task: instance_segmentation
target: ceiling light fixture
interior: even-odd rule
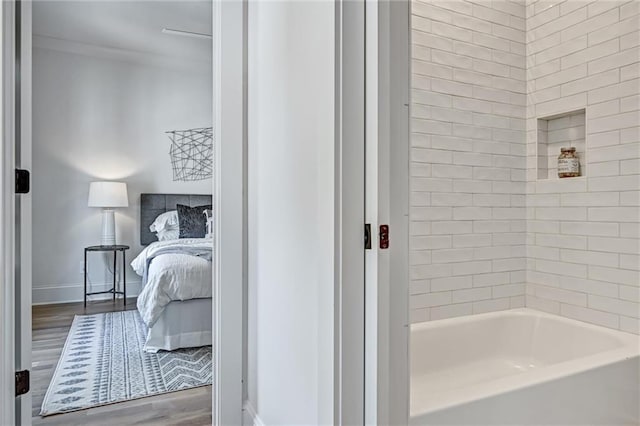
[[[163,28],[162,33],[166,34],[182,36],[195,38],[206,39],[212,39],[212,35],[211,34],[207,34],[187,31],[167,28]]]

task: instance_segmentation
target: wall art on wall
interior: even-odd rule
[[[171,141],[170,153],[174,181],[194,181],[207,179],[212,177],[213,165],[213,146],[212,127],[183,130],[166,131]]]

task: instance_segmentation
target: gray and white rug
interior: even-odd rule
[[[92,407],[212,384],[212,347],[191,348],[153,354],[144,352],[143,348],[147,333],[147,329],[137,310],[81,316],[75,316],[54,375],[45,395],[40,415],[45,416],[84,409]]]

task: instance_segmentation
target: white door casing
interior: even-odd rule
[[[32,350],[32,192],[16,196],[16,260],[16,331],[17,335],[16,348],[16,370],[32,370]],[[17,48],[18,76],[16,84],[16,113],[18,117],[16,121],[16,168],[32,171],[32,8],[32,0],[20,0],[16,5],[16,21],[19,26],[19,31],[15,35],[20,38]],[[32,393],[29,392],[17,398],[16,415],[16,423],[23,425],[31,425],[32,407]]]
[[[382,173],[379,164],[378,96],[379,98],[378,81],[378,2],[374,0],[365,0],[365,149],[365,223],[370,224],[372,235],[371,249],[365,251],[365,369],[364,377],[365,409],[364,423],[368,425],[378,425],[380,407],[377,400],[377,389],[384,384],[384,378],[379,377],[377,366],[383,359],[377,345],[382,344],[378,330],[378,318],[384,317],[383,306],[379,302],[384,295],[379,292],[385,281],[384,271],[386,266],[385,250],[379,250],[378,233],[380,224],[384,223],[385,217],[378,212],[380,190],[378,176]]]
[[[246,83],[246,26],[245,22],[246,4],[242,0],[224,1],[213,0],[213,32],[214,166],[214,206],[215,212],[213,298],[214,365],[213,386],[213,424],[218,425],[242,425],[243,389],[243,361],[245,354],[243,333],[245,313],[243,303],[243,293],[246,288],[246,117],[245,109]]]
[[[386,117],[388,129],[387,137],[388,163],[387,188],[388,206],[387,212],[392,231],[392,242],[388,268],[389,279],[388,320],[384,322],[388,328],[388,363],[382,367],[388,371],[387,393],[383,395],[387,403],[388,424],[407,424],[409,415],[409,354],[410,338],[409,327],[410,323],[409,312],[409,178],[410,168],[409,161],[410,143],[409,139],[410,59],[410,1],[384,1],[388,8],[383,19],[388,25],[384,33],[384,38],[388,44],[385,55],[380,58],[380,67],[388,76],[384,82],[389,97],[380,99],[386,106],[388,113]]]
[[[15,335],[14,246],[15,242],[14,231],[14,157],[14,48],[14,23],[13,18],[14,2],[4,1],[0,10],[0,33],[2,37],[2,49],[0,70],[2,83],[0,87],[1,95],[0,109],[2,142],[0,146],[0,275],[1,279],[0,290],[0,320],[3,324],[0,328],[0,425],[15,425],[15,395],[14,391],[15,381]]]
[[[409,411],[409,315],[408,296],[409,292],[408,261],[409,231],[408,225],[409,187],[409,1],[381,1],[367,0],[366,79],[367,94],[366,113],[367,122],[366,155],[366,215],[375,237],[372,249],[366,256],[366,363],[365,368],[366,424],[396,425],[407,424]],[[380,225],[389,225],[390,245],[386,250],[379,249],[378,233]]]
[[[32,4],[30,0],[24,0],[19,2],[2,2],[2,161],[0,165],[1,197],[1,257],[2,289],[0,293],[0,318],[4,326],[0,330],[2,370],[1,374],[3,386],[0,392],[0,424],[31,425],[32,400],[31,391],[16,398],[14,372],[20,370],[31,370],[31,290],[32,198],[31,194],[14,195],[15,185],[14,168],[32,170],[31,119],[31,52],[32,46],[31,11]]]
[[[365,309],[364,227],[365,223],[365,168],[365,1],[346,1],[336,2],[336,92],[335,96],[336,126],[336,191],[335,298],[334,309],[335,315],[334,348],[335,352],[334,377],[334,425],[364,425],[365,403],[364,391]]]

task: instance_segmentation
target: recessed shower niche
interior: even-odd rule
[[[577,155],[580,161],[580,176],[586,176],[586,150],[585,127],[585,109],[582,109],[561,114],[537,119],[537,154],[538,158],[537,165],[537,176],[539,180],[554,179],[558,179],[558,157],[561,152],[561,148],[568,147],[575,147]]]

